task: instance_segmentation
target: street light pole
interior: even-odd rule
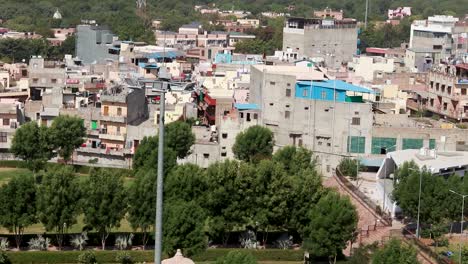
[[[460,229],[461,227],[460,234],[459,251],[459,260],[460,264],[462,263],[462,236],[463,232],[464,216],[464,200],[468,195],[461,194],[452,190],[448,190],[451,192],[462,197],[462,203],[461,216],[461,220]]]
[[[422,181],[422,169],[419,171],[420,170],[413,168],[408,169],[411,171],[418,171],[419,173],[419,187],[418,204],[417,219],[417,221],[416,236],[418,240],[420,236],[420,211],[421,199]]]
[[[157,188],[156,207],[155,230],[155,264],[160,264],[162,256],[162,231],[163,191],[163,180],[164,152],[164,127],[165,105],[165,96],[166,90],[162,90],[160,94],[160,107],[159,126],[159,130],[158,157],[157,180]],[[162,88],[167,88],[167,83],[163,83],[164,87]]]

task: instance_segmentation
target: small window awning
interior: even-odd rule
[[[159,69],[159,66],[157,64],[151,63],[140,63],[137,65],[141,68],[148,69]]]
[[[178,57],[183,56],[183,53],[176,51],[167,51],[165,52],[155,52],[151,53],[146,56],[148,58],[158,59],[163,58],[169,58],[174,59]]]

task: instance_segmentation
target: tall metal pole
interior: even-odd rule
[[[165,94],[167,87],[167,83],[164,83],[163,91],[161,92],[160,97],[160,107],[159,126],[159,130],[158,157],[157,180],[156,208],[155,231],[155,264],[160,264],[162,255],[162,228],[163,194],[163,185],[164,147],[164,127],[165,105]]]
[[[368,18],[368,12],[369,0],[366,0],[365,15],[365,27],[367,30]]]
[[[420,171],[419,188],[419,192],[418,205],[417,222],[417,228],[416,233],[417,239],[419,239],[420,231],[420,212],[421,198],[422,180],[422,170]]]
[[[460,264],[462,263],[462,236],[463,232],[464,214],[464,203],[465,195],[462,195],[462,201],[461,218],[461,228],[460,235],[459,252],[459,258]]]

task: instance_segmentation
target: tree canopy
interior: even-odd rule
[[[55,170],[49,171],[43,178],[38,190],[37,199],[37,208],[39,220],[43,224],[47,231],[55,231],[57,234],[57,240],[60,249],[63,242],[63,235],[67,229],[76,223],[76,218],[80,210],[80,202],[81,194],[80,187],[71,167],[63,166]]]
[[[304,230],[304,247],[319,256],[326,256],[332,259],[336,262],[336,257],[342,250],[346,248],[348,241],[352,241],[355,237],[356,233],[358,218],[357,212],[348,197],[341,197],[337,192],[331,192],[321,197],[317,204],[313,206],[308,215],[310,222]]]
[[[376,251],[372,258],[372,264],[384,264],[405,263],[418,264],[417,256],[416,251],[414,248],[402,245],[402,242],[396,239],[392,239],[387,243],[385,245],[382,249]]]
[[[257,125],[255,125],[242,132],[239,133],[236,137],[235,143],[232,148],[233,152],[237,159],[245,161],[254,161],[263,159],[271,157],[273,150],[273,134],[268,128]]]
[[[84,221],[88,226],[93,228],[100,233],[102,248],[104,251],[105,247],[105,242],[112,228],[120,226],[120,220],[125,216],[126,210],[126,194],[122,178],[114,175],[106,169],[93,169],[89,178],[84,184],[84,195],[87,199],[83,199],[82,209],[84,213]]]
[[[19,249],[24,231],[25,227],[29,226],[37,222],[36,211],[36,188],[33,176],[27,175],[19,175],[15,177],[7,184],[0,187],[0,224],[15,234],[15,240],[17,249]]]
[[[53,142],[49,132],[48,128],[43,126],[39,127],[37,123],[32,121],[23,125],[17,129],[13,138],[11,149],[11,152],[17,157],[26,161],[28,168],[35,172],[43,168],[46,162],[53,157]]]
[[[167,142],[167,146],[172,149],[177,153],[178,158],[184,158],[188,155],[191,148],[195,141],[195,135],[192,133],[191,126],[187,123],[183,121],[178,121],[167,124],[165,128],[165,142]]]
[[[55,118],[50,128],[50,132],[53,139],[53,143],[58,153],[66,162],[70,160],[75,149],[80,146],[84,143],[84,138],[86,135],[86,129],[84,126],[83,122],[80,118],[64,115],[62,115]]]

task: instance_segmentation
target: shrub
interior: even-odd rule
[[[116,262],[123,264],[133,264],[134,262],[132,257],[129,253],[125,252],[119,252],[116,257]]]
[[[28,242],[29,246],[30,249],[33,250],[46,251],[48,248],[50,244],[50,240],[49,238],[45,238],[41,235],[37,235],[37,238],[33,238]]]
[[[0,264],[10,264],[12,263],[9,258],[6,254],[6,253],[2,251],[1,253],[0,251]]]
[[[132,234],[128,234],[130,235],[118,235],[116,238],[115,244],[116,248],[120,250],[124,250],[129,248],[132,246],[132,242],[134,235]]]
[[[357,160],[348,158],[343,158],[345,159],[342,159],[338,167],[339,170],[343,175],[348,176],[354,180],[356,180],[357,176],[357,170],[362,171],[365,169],[360,163],[358,168]]]
[[[70,242],[73,247],[80,250],[80,251],[83,250],[87,243],[88,238],[87,233],[88,232],[84,232],[78,235],[74,235],[71,240]]]
[[[275,242],[275,245],[277,248],[285,250],[291,248],[293,244],[293,237],[291,236],[286,235],[288,234],[284,234],[278,238]]]
[[[248,252],[242,251],[230,251],[227,255],[223,257],[218,259],[215,263],[216,264],[257,264],[257,261],[253,255]]]
[[[97,263],[96,255],[91,251],[86,251],[78,256],[78,263],[87,264],[93,264]]]
[[[1,252],[8,250],[9,244],[8,238],[4,237],[0,237],[0,251],[3,251]]]

